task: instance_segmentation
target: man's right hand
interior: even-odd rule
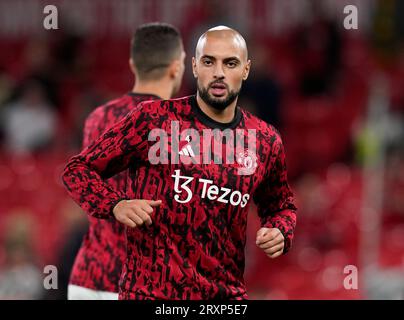
[[[161,205],[162,201],[160,200],[151,200],[138,199],[134,200],[123,200],[119,202],[113,209],[113,213],[117,221],[118,221],[129,227],[138,227],[144,224],[148,226],[152,224],[151,214],[152,214],[154,210],[153,208]]]

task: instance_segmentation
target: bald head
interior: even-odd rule
[[[241,58],[245,61],[248,59],[248,54],[247,45],[245,40],[239,32],[233,29],[226,26],[217,26],[208,30],[203,34],[200,37],[197,44],[195,53],[195,57],[198,59],[203,53],[204,49],[206,45],[209,40],[220,40],[231,43],[238,52]]]

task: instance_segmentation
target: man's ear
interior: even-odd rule
[[[247,80],[250,70],[251,66],[251,60],[248,60],[243,72],[243,79],[244,81]]]
[[[194,77],[195,78],[197,78],[196,63],[196,58],[194,57],[192,57],[192,69]]]
[[[180,70],[180,61],[176,59],[177,60],[173,60],[168,67],[168,74],[170,78],[174,78],[178,77]]]
[[[133,74],[136,74],[136,70],[134,62],[132,58],[130,58],[129,61],[130,70],[131,70]]]

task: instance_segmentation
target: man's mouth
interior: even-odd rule
[[[215,83],[210,86],[210,90],[212,94],[213,95],[218,97],[222,96],[226,94],[227,88],[225,84],[221,83]]]

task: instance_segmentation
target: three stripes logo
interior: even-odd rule
[[[184,139],[187,141],[180,141],[179,146],[179,150],[180,148],[179,154],[185,156],[195,157],[195,154],[191,147],[190,140],[191,142],[191,138],[189,135]]]

